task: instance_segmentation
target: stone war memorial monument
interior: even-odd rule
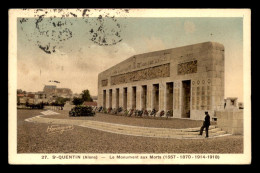
[[[214,42],[206,42],[197,44],[181,47],[158,51],[135,55],[112,67],[102,72],[98,76],[98,106],[108,109],[116,109],[121,108],[124,110],[138,110],[149,111],[156,110],[156,117],[160,112],[164,111],[166,117],[166,112],[173,112],[169,117],[176,118],[183,118],[195,120],[203,120],[205,116],[204,112],[208,111],[211,117],[215,116],[215,112],[224,106],[224,64],[225,60],[224,53],[224,45]]]
[[[200,9],[116,8],[76,8],[72,9],[58,8],[13,9],[9,8],[8,13],[9,34],[8,61],[8,162],[11,165],[55,164],[92,165],[201,165],[238,165],[252,164],[252,144],[251,39],[251,8],[231,9]]]

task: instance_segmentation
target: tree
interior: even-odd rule
[[[55,102],[55,106],[56,105],[64,106],[65,102],[70,100],[68,98],[58,97],[57,97]]]
[[[89,90],[87,89],[88,90],[83,90],[81,94],[83,102],[84,101],[93,102],[93,99],[91,98]]]
[[[17,89],[17,94],[22,94],[24,92],[20,89]]]
[[[74,97],[72,102],[73,102],[74,105],[80,105],[84,102],[82,98],[80,98]]]

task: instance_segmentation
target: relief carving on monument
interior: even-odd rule
[[[106,80],[102,80],[101,83],[104,88],[105,85],[106,87],[108,83],[108,79],[104,79]]]
[[[152,57],[152,56],[146,59],[139,59],[139,61],[137,61],[136,57],[133,57],[130,63],[130,65],[127,65],[123,64],[119,66],[116,66],[111,72],[112,75],[117,75],[121,73],[126,73],[132,70],[138,70],[138,69],[153,65],[155,66],[160,64],[165,63],[170,60],[164,55],[162,55],[158,57]]]
[[[162,65],[153,67],[152,67],[140,70],[127,73],[114,76],[111,76],[111,85],[115,85],[119,84],[128,83],[136,81],[147,80],[164,77],[169,77],[170,75],[170,63]]]
[[[178,70],[177,68],[178,72],[177,70],[178,75],[182,75],[187,74],[196,73],[197,71],[197,60],[192,61],[184,63],[178,64]]]

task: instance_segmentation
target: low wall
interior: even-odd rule
[[[63,108],[63,110],[65,110],[70,111],[74,106],[75,108],[75,105],[65,104]]]
[[[216,111],[217,123],[217,127],[218,127],[227,132],[231,134],[238,135],[243,135],[243,110],[235,109],[233,110],[226,110]]]
[[[61,106],[44,106],[44,109],[57,110],[61,110]]]

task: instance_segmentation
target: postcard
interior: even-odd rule
[[[9,13],[8,102],[8,128],[9,164],[24,164],[28,165],[41,164],[144,164],[173,164],[251,164],[251,9],[93,9],[89,8],[73,9],[25,9],[9,9]]]

